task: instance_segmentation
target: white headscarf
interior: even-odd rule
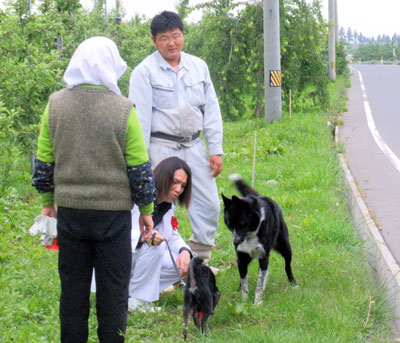
[[[63,78],[68,88],[72,88],[77,85],[83,84],[102,85],[119,95],[121,94],[118,85],[117,80],[123,75],[127,68],[125,61],[121,58],[116,44],[110,39],[103,37],[93,37],[84,41],[79,45],[74,53],[64,74]]]

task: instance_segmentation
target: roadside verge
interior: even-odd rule
[[[393,318],[392,325],[394,333],[397,337],[400,337],[400,268],[384,241],[382,236],[370,215],[367,207],[358,190],[355,182],[346,162],[344,155],[339,153],[338,155],[344,174],[345,180],[349,188],[347,195],[348,204],[350,208],[356,230],[359,236],[366,241],[367,257],[372,270],[373,274],[385,288],[388,301],[391,305]],[[336,145],[340,140],[340,135],[339,128],[336,126],[335,135]]]

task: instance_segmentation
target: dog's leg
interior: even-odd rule
[[[269,255],[261,259],[259,259],[259,267],[257,284],[255,294],[254,304],[258,306],[262,303],[263,296],[269,271],[268,267],[269,261]]]
[[[198,329],[200,329],[201,321],[199,314],[195,309],[194,311],[192,311],[193,316],[193,320],[195,325]]]
[[[292,272],[291,266],[292,254],[291,245],[290,247],[289,238],[287,232],[284,232],[278,236],[275,248],[275,250],[281,254],[285,261],[285,269],[289,282],[294,286],[296,286],[296,282]]]
[[[249,293],[248,284],[248,277],[246,273],[246,276],[240,280],[240,286],[242,293],[242,300],[243,302],[247,301]]]
[[[204,311],[202,316],[201,319],[201,331],[203,335],[205,332],[206,327],[206,323],[210,314],[208,311]]]
[[[238,266],[240,277],[240,288],[242,292],[242,301],[246,301],[248,297],[249,292],[248,285],[248,266],[251,261],[251,257],[247,253],[237,252],[237,256]]]
[[[185,304],[184,307],[183,315],[184,319],[184,339],[186,342],[187,334],[187,328],[189,317],[190,317],[192,313],[191,305],[187,304]]]

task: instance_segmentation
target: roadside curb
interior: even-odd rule
[[[372,270],[374,277],[378,279],[385,289],[386,293],[386,298],[393,307],[392,314],[393,318],[392,325],[394,333],[397,337],[400,337],[400,268],[384,241],[382,236],[370,215],[367,207],[359,192],[352,175],[349,169],[345,158],[343,154],[339,153],[338,155],[346,182],[350,189],[347,193],[348,203],[353,219],[357,233],[360,237],[366,241],[365,246],[368,260]],[[338,126],[335,130],[335,138],[336,144],[340,141],[339,137],[340,135]]]

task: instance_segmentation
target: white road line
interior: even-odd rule
[[[363,103],[369,129],[376,143],[381,150],[385,156],[396,169],[400,172],[400,160],[392,151],[389,147],[383,140],[378,131],[375,125],[368,99],[362,76],[360,71],[356,69],[353,69],[357,71],[360,80],[363,97]]]

